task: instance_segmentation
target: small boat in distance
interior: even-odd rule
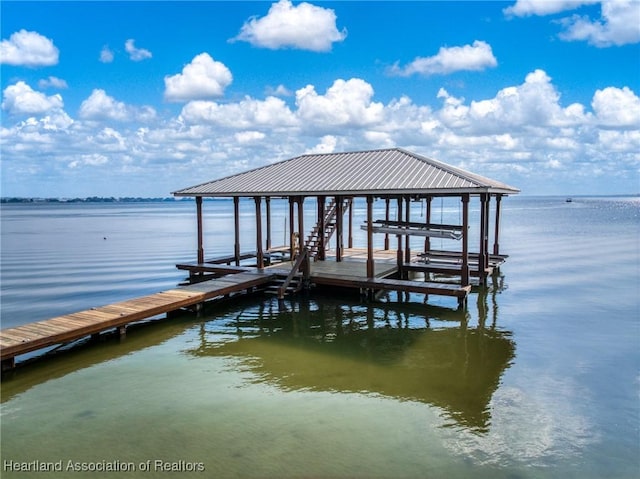
[[[566,202],[568,203],[572,202],[572,198],[571,197],[567,197],[569,198],[566,198]]]

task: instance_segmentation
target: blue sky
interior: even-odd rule
[[[1,195],[50,197],[103,196],[168,196],[170,191],[305,153],[401,147],[519,187],[526,194],[624,194],[640,192],[640,4],[639,0],[583,1],[522,0],[505,2],[280,2],[1,2]]]

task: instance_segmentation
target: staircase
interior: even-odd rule
[[[320,221],[318,221],[305,241],[303,253],[297,256],[296,261],[288,275],[283,274],[278,276],[266,290],[267,293],[277,295],[278,299],[283,299],[287,295],[300,291],[308,279],[310,273],[309,268],[309,262],[312,258],[315,262],[318,256],[320,241]],[[324,222],[324,244],[327,245],[337,227],[337,220],[338,205],[333,197],[325,209]],[[345,211],[351,206],[352,198],[344,198],[342,201],[342,211]]]
[[[278,299],[282,299],[287,295],[299,291],[304,287],[308,285],[310,275],[309,252],[305,247],[300,255],[299,254],[289,273],[279,275],[273,283],[267,288],[266,292],[272,294],[276,294]]]
[[[298,272],[287,282],[287,276],[283,274],[281,275],[277,275],[276,279],[265,289],[265,293],[275,295],[280,299],[285,298],[283,297],[297,292],[301,290],[303,286],[303,277],[302,273]]]
[[[335,198],[331,198],[331,200],[325,211],[324,224],[324,245],[327,246],[337,226],[337,212],[338,210]],[[305,247],[308,249],[310,258],[316,261],[318,256],[320,241],[320,220],[311,231],[305,242]],[[342,202],[342,212],[346,211],[348,207],[350,207],[352,200],[351,198],[344,198]]]

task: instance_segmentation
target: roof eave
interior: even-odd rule
[[[320,196],[340,196],[363,197],[371,195],[376,196],[400,196],[404,195],[437,196],[455,196],[465,194],[475,195],[484,194],[515,195],[521,191],[514,188],[482,187],[475,187],[473,188],[429,189],[418,189],[378,190],[306,191],[280,191],[228,192],[190,192],[186,190],[175,191],[171,194],[177,197],[278,197],[301,196],[317,197]]]

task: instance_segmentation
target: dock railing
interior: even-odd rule
[[[291,282],[296,275],[302,270],[303,277],[303,281],[298,284],[296,291],[299,291],[302,287],[303,283],[308,283],[310,276],[310,269],[309,250],[305,246],[297,257],[295,262],[290,272],[282,284],[278,289],[278,298],[283,299]]]

